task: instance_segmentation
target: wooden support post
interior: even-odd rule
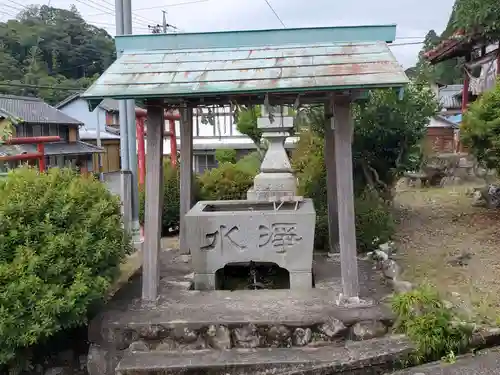
[[[193,109],[188,107],[181,110],[181,118],[180,131],[181,135],[180,140],[180,250],[184,253],[189,253],[189,250],[187,246],[187,231],[184,220],[186,213],[192,208],[193,178]]]
[[[343,297],[348,298],[359,297],[359,285],[356,242],[355,223],[353,179],[352,149],[353,127],[353,120],[351,110],[351,98],[338,96],[334,98],[334,130],[335,156],[337,184],[337,200],[338,210],[340,257],[341,261],[341,272],[343,291]]]
[[[152,100],[147,102],[148,126],[146,165],[145,224],[143,255],[142,299],[146,301],[155,301],[158,295],[159,275],[159,255],[161,244],[163,193],[163,144],[164,122],[164,112],[162,100]]]
[[[334,253],[338,252],[339,238],[339,229],[338,216],[336,178],[335,152],[334,131],[334,119],[333,114],[334,109],[333,99],[325,103],[325,135],[324,154],[327,177],[327,190],[328,212],[329,245],[330,252]]]

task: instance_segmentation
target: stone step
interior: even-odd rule
[[[147,352],[129,351],[122,359],[116,369],[116,375],[163,375],[167,374],[198,375],[208,374],[213,375],[236,375],[251,374],[255,375],[274,374],[301,375],[350,374],[366,374],[368,366],[371,374],[379,374],[392,369],[411,354],[414,349],[410,342],[403,336],[387,336],[383,338],[361,341],[347,341],[341,346],[332,345],[319,347],[251,349],[181,351],[151,351]]]
[[[211,334],[215,329],[217,337],[230,337],[230,348],[247,348],[281,346],[298,346],[350,339],[369,339],[385,335],[390,330],[393,316],[386,306],[378,304],[343,307],[337,305],[328,290],[318,290],[296,292],[281,290],[245,291],[234,293],[224,291],[200,292],[185,291],[176,298],[150,306],[140,304],[124,312],[110,310],[102,319],[94,320],[89,330],[89,342],[107,346],[112,345],[119,350],[127,349],[133,342],[144,341],[154,349],[160,342],[169,341],[173,349],[180,347],[191,350],[214,347],[206,342],[211,340]],[[247,345],[245,337],[251,340],[259,340],[258,344]],[[303,335],[305,343],[301,342]]]

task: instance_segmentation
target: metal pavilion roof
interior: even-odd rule
[[[401,87],[408,82],[406,75],[390,51],[385,41],[392,41],[396,26],[386,26],[376,26],[353,28],[354,34],[351,38],[345,28],[326,28],[254,31],[242,36],[237,32],[199,34],[195,39],[192,34],[133,36],[117,38],[117,48],[122,54],[82,96],[88,99],[165,98],[179,99],[220,97],[234,95],[256,95],[270,93],[302,93],[362,88]],[[205,48],[200,48],[204,36],[206,41]],[[225,34],[218,37],[219,43],[213,34]],[[370,33],[362,30],[376,28]],[[268,34],[264,39],[263,32]]]

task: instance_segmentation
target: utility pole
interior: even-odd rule
[[[128,99],[125,104],[127,116],[126,125],[127,133],[127,139],[128,159],[130,172],[131,204],[131,226],[130,230],[134,243],[140,243],[139,206],[138,177],[137,145],[136,128],[135,99]],[[122,0],[123,8],[123,33],[126,35],[132,34],[132,15],[131,0]]]
[[[140,242],[138,215],[138,190],[137,167],[136,141],[135,120],[135,100],[119,100],[120,143],[121,169],[121,195],[123,207],[123,213],[125,229],[129,231],[133,238],[134,242]],[[132,34],[131,0],[115,0],[116,20],[116,35]]]
[[[166,15],[166,11],[163,10],[162,12],[163,14],[163,33],[167,34],[167,26]]]

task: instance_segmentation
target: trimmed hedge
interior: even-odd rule
[[[162,235],[166,235],[178,229],[180,221],[179,217],[180,215],[180,173],[179,169],[171,166],[170,159],[166,159],[163,163],[164,183],[163,203],[162,222]],[[144,223],[145,201],[145,191],[141,189],[139,193],[140,204],[139,217],[142,226]]]
[[[246,199],[247,192],[253,185],[254,176],[258,173],[261,162],[260,156],[258,152],[254,152],[247,155],[235,163],[224,162],[217,168],[205,171],[198,179],[199,187],[199,200],[231,200]]]
[[[219,164],[226,163],[236,163],[237,153],[237,151],[233,149],[217,149],[215,152],[215,157],[217,161]]]
[[[127,253],[132,251],[130,239],[123,229],[119,199],[113,196],[103,184],[90,177],[83,177],[70,170],[52,169],[40,175],[33,168],[23,167],[11,171],[0,183],[0,366],[9,363],[24,349],[42,343],[60,331],[79,326],[85,323],[89,309],[103,298],[119,275],[119,267]]]

